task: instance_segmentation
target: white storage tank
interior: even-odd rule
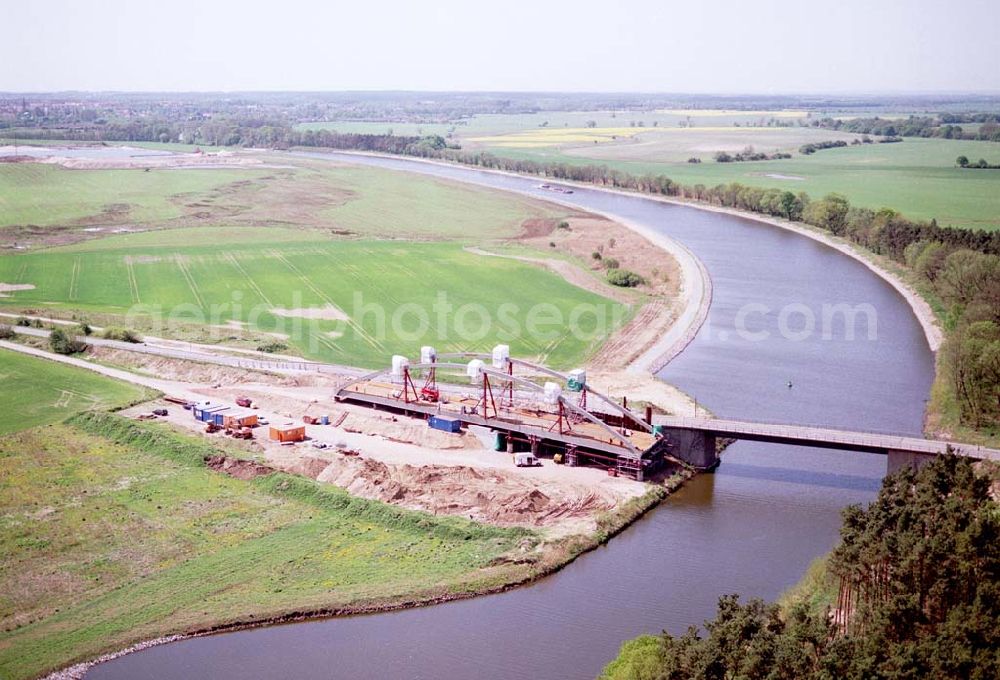
[[[479,359],[474,359],[467,364],[467,374],[473,383],[474,382],[478,381],[481,377],[485,365],[483,361]]]
[[[420,363],[432,363],[436,361],[436,351],[434,347],[430,346],[422,346],[420,352]]]
[[[400,355],[394,355],[392,358],[392,371],[391,373],[393,377],[402,377],[405,371],[409,366],[409,361],[407,357]]]
[[[501,369],[506,369],[509,361],[510,353],[509,345],[503,344],[497,344],[492,351],[492,364],[494,368]]]
[[[562,389],[559,384],[552,382],[546,382],[544,385],[544,399],[545,403],[554,405],[558,403],[561,396]]]

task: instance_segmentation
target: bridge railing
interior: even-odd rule
[[[756,435],[765,438],[796,440],[800,442],[813,442],[820,447],[824,444],[837,444],[849,448],[853,446],[874,449],[907,451],[933,454],[942,453],[948,445],[960,455],[1000,460],[1000,450],[968,443],[929,439],[918,436],[894,433],[846,430],[825,426],[810,426],[742,420],[665,416],[653,421],[671,426],[712,431],[724,437],[729,432],[736,438]]]
[[[710,423],[714,421],[720,421],[752,427],[758,425],[764,425],[778,427],[798,428],[838,432],[844,432],[914,439],[926,439],[921,432],[905,432],[897,430],[883,430],[868,428],[845,427],[836,424],[812,422],[793,422],[763,419],[745,420],[745,419],[720,416],[709,417],[705,416],[680,416],[668,415],[663,417],[671,419],[683,420],[692,424],[697,423]]]

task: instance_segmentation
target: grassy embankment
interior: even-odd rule
[[[567,367],[580,362],[631,314],[624,307],[570,285],[556,275],[532,265],[479,256],[462,251],[463,245],[518,235],[525,220],[560,218],[566,212],[542,203],[490,191],[373,168],[349,168],[309,162],[295,169],[220,171],[65,170],[54,166],[23,164],[1,167],[0,204],[4,209],[0,234],[37,236],[62,231],[91,240],[0,258],[0,282],[35,285],[35,289],[10,292],[0,305],[14,310],[45,305],[46,314],[81,312],[100,325],[116,324],[133,305],[156,304],[164,311],[187,309],[178,319],[186,337],[196,340],[240,338],[241,329],[211,327],[242,321],[253,345],[270,332],[294,334],[288,344],[309,357],[364,366],[383,365],[391,353],[412,354],[415,347],[430,343],[443,350],[483,350],[499,341],[510,342],[513,352]],[[602,331],[579,338],[552,324],[536,337],[523,333],[531,306],[542,301],[552,304],[564,320],[580,305],[600,306],[611,320]],[[356,318],[307,320],[272,314],[271,310],[331,305]],[[84,231],[83,224],[106,224],[111,219],[153,230],[141,234],[107,235]],[[442,335],[434,306],[441,292],[453,307]],[[458,318],[456,311],[468,303],[481,304],[493,323],[486,331],[476,310]],[[511,323],[499,323],[502,303],[516,304]],[[157,331],[148,318],[130,322],[144,332]],[[202,315],[209,323],[191,328],[193,315]],[[364,315],[355,302],[378,306]],[[432,326],[421,332],[421,312]],[[118,201],[114,211],[105,210],[109,201]],[[391,321],[403,304],[399,324]],[[212,306],[221,308],[212,320]]]
[[[125,406],[152,396],[143,388],[54,362],[23,355],[12,351],[0,349],[0,377],[4,386],[0,391],[0,435],[55,422],[85,410],[107,409]]]
[[[996,427],[985,427],[977,428],[962,422],[960,401],[952,386],[953,378],[939,351],[936,361],[935,379],[931,387],[930,398],[926,404],[924,431],[929,437],[942,437],[993,448],[1000,448],[1000,430]],[[859,246],[854,246],[854,250],[880,267],[892,273],[918,293],[928,304],[942,328],[948,329],[949,311],[930,282],[911,269],[883,256],[876,255]]]

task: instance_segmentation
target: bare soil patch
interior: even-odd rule
[[[524,239],[536,238],[549,235],[556,227],[560,220],[551,218],[530,218],[523,221],[521,225],[523,231],[518,237]]]
[[[551,248],[549,242],[555,243],[555,250],[565,252],[589,264],[589,269],[604,276],[606,258],[617,260],[620,268],[631,270],[643,276],[647,283],[639,287],[639,291],[656,295],[676,295],[680,287],[679,266],[671,254],[657,247],[642,236],[622,225],[602,217],[585,216],[568,218],[569,229],[557,229],[541,238],[533,237],[519,238],[520,242],[542,249]],[[595,251],[601,255],[600,261],[592,257]]]
[[[179,153],[168,155],[154,155],[111,158],[93,158],[60,156],[57,149],[53,156],[33,159],[39,162],[58,165],[70,169],[94,170],[99,169],[184,169],[197,168],[201,169],[243,167],[272,167],[265,164],[260,159],[236,154],[225,150],[214,153]]]
[[[538,261],[575,285],[626,304],[644,304],[630,322],[616,332],[589,361],[589,365],[610,368],[624,368],[650,348],[670,329],[685,305],[680,265],[670,252],[657,246],[636,231],[606,218],[588,215],[569,217],[569,229],[557,229],[535,236],[522,236],[514,242],[532,246],[540,250],[552,250],[567,253],[583,264],[578,266],[569,261],[552,258]],[[647,281],[635,289],[616,288],[605,282],[606,262],[611,259],[616,260],[620,268],[635,271]]]
[[[31,290],[36,287],[32,284],[11,284],[0,282],[0,297],[10,297],[5,293],[27,290]]]
[[[356,496],[383,501],[434,514],[458,515],[501,526],[560,527],[560,533],[592,530],[596,525],[596,514],[614,509],[630,495],[610,486],[543,482],[503,470],[459,465],[425,465],[394,464],[363,456],[347,456],[335,451],[328,454],[301,456],[276,465],[286,471],[304,475],[342,488]],[[643,485],[637,483],[635,496],[644,491]]]
[[[241,480],[247,480],[274,473],[275,469],[251,460],[231,457],[223,455],[212,455],[205,460],[206,465],[210,468]]]
[[[340,321],[346,321],[350,318],[344,311],[332,304],[328,304],[321,307],[314,307],[287,309],[279,307],[268,310],[277,316]]]

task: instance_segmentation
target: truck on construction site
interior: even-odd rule
[[[514,453],[514,462],[517,467],[532,467],[541,466],[540,460],[535,456],[529,452]]]
[[[251,427],[244,426],[242,427],[234,426],[226,427],[226,434],[236,439],[253,440],[253,431]]]
[[[245,396],[240,396],[235,399],[236,405],[244,408],[248,408],[252,407],[253,403],[251,399]]]

